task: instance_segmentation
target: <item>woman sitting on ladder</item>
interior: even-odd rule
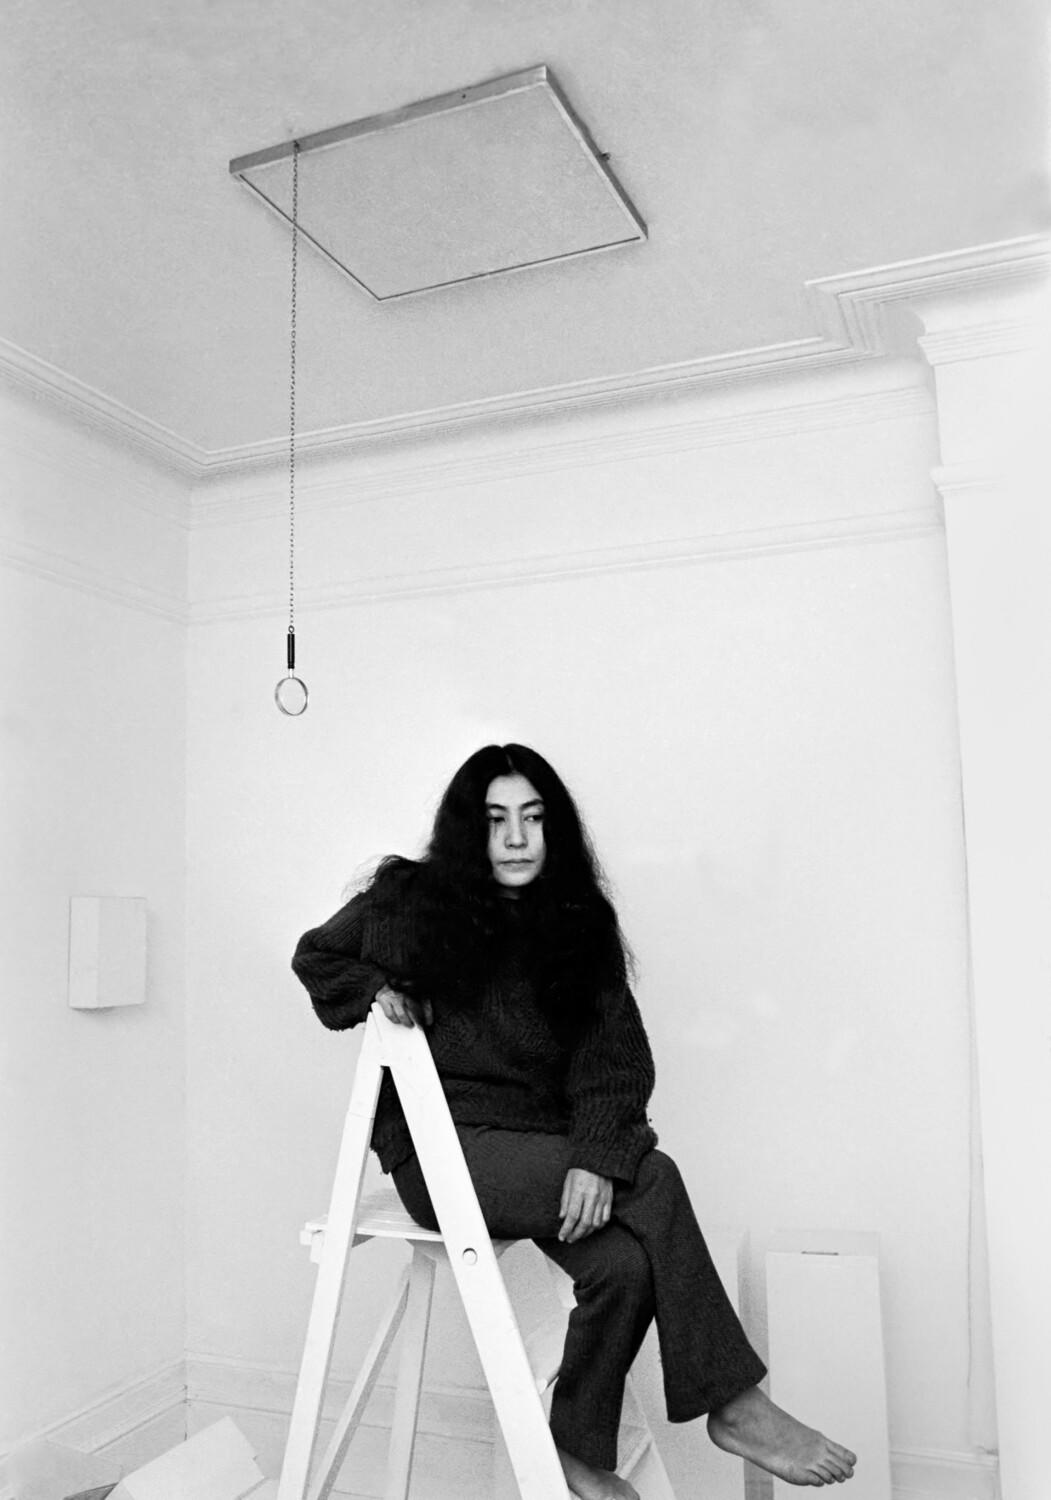
[[[424,1025],[487,1227],[496,1238],[530,1238],[573,1279],[576,1300],[551,1408],[551,1426],[569,1488],[583,1500],[638,1500],[634,1488],[614,1473],[624,1381],[652,1319],[657,1321],[668,1419],[677,1423],[705,1416],[715,1444],[794,1484],[816,1486],[849,1479],[856,1456],[776,1407],[758,1387],[766,1368],[750,1346],[715,1271],[677,1168],[657,1147],[645,1110],[655,1082],[651,1051],[629,982],[624,940],[574,801],[553,768],[534,750],[513,744],[484,747],[460,767],[441,800],[427,853],[419,862],[393,856],[383,861],[371,883],[325,924],[302,937],[292,963],[324,1025],[337,1030],[362,1022],[375,1001],[394,1023]],[[407,1209],[422,1226],[437,1228],[428,1193],[390,1077],[384,1076],[372,1143]]]

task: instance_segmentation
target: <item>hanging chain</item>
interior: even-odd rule
[[[295,474],[297,298],[298,233],[298,206],[299,144],[293,140],[292,226],[290,353],[289,482],[289,637],[294,637],[295,621]]]
[[[297,335],[298,208],[299,143],[292,141],[292,234],[289,392],[289,619],[286,640],[286,659],[287,673],[275,687],[274,695],[279,711],[290,717],[299,717],[307,708],[308,694],[306,684],[296,675],[295,648],[295,472],[296,450],[296,370]]]

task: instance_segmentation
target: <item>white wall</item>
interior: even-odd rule
[[[188,487],[51,408],[5,391],[0,408],[0,630],[4,644],[3,700],[0,706],[0,877],[3,893],[0,1192],[5,1224],[0,1290],[0,1449],[35,1434],[182,1357],[184,1338],[183,1202],[184,1048],[183,980],[186,508]],[[99,1013],[72,1012],[67,1005],[68,906],[71,894],[144,895],[148,908],[148,995],[144,1007]]]
[[[1046,496],[1046,412],[1051,380],[1051,300],[1045,288],[1037,299],[997,305],[999,350],[995,359],[988,340],[982,361],[970,357],[962,339],[934,364],[937,375],[952,595],[967,840],[971,944],[978,1052],[1002,1482],[1005,1500],[1040,1500],[1046,1491],[1046,1332],[1051,1325],[1051,1291],[1045,1270],[1051,1218],[1051,1035],[1048,1000],[1051,977],[1046,931],[1051,894],[1051,800],[1047,773],[1051,750],[1051,611],[1047,591],[1051,538]],[[973,327],[976,345],[993,321],[982,307]],[[1004,313],[1031,322],[1022,338]]]
[[[298,653],[313,699],[302,721],[281,719],[270,697],[283,663],[285,548],[282,475],[234,477],[199,493],[191,570],[188,976],[189,1352],[206,1367],[288,1373],[298,1362],[312,1280],[296,1229],[325,1203],[357,1039],[323,1032],[287,966],[297,935],[336,908],[345,885],[374,855],[417,847],[444,782],[462,758],[487,739],[524,739],[547,754],[582,798],[640,961],[639,990],[658,1061],[654,1119],[691,1185],[701,1219],[750,1231],[745,1308],[759,1344],[764,1338],[761,1274],[764,1236],[782,1226],[876,1230],[881,1234],[893,1447],[968,1457],[969,1040],[962,835],[944,539],[929,470],[936,458],[929,395],[895,365],[851,369],[812,383],[596,413],[576,420],[315,465],[300,483]],[[350,1365],[390,1270],[374,1256],[355,1277],[355,1305],[337,1362]],[[434,1378],[471,1383],[471,1361],[456,1356]],[[703,1439],[698,1427],[677,1431],[677,1464]]]

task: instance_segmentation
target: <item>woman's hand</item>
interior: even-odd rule
[[[424,1026],[430,1025],[433,1019],[432,1005],[429,1000],[418,1001],[397,992],[387,985],[383,985],[374,998],[387,1018],[397,1024],[412,1027],[418,1024]]]
[[[609,1222],[612,1207],[613,1189],[611,1179],[580,1168],[571,1168],[566,1175],[561,1200],[560,1211],[562,1222],[558,1238],[565,1242],[575,1242],[603,1227]]]

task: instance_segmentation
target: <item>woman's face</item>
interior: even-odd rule
[[[486,795],[486,809],[489,829],[488,854],[494,878],[507,894],[513,895],[536,879],[542,871],[545,859],[544,806],[535,788],[523,775],[516,774],[495,778],[489,785]]]

